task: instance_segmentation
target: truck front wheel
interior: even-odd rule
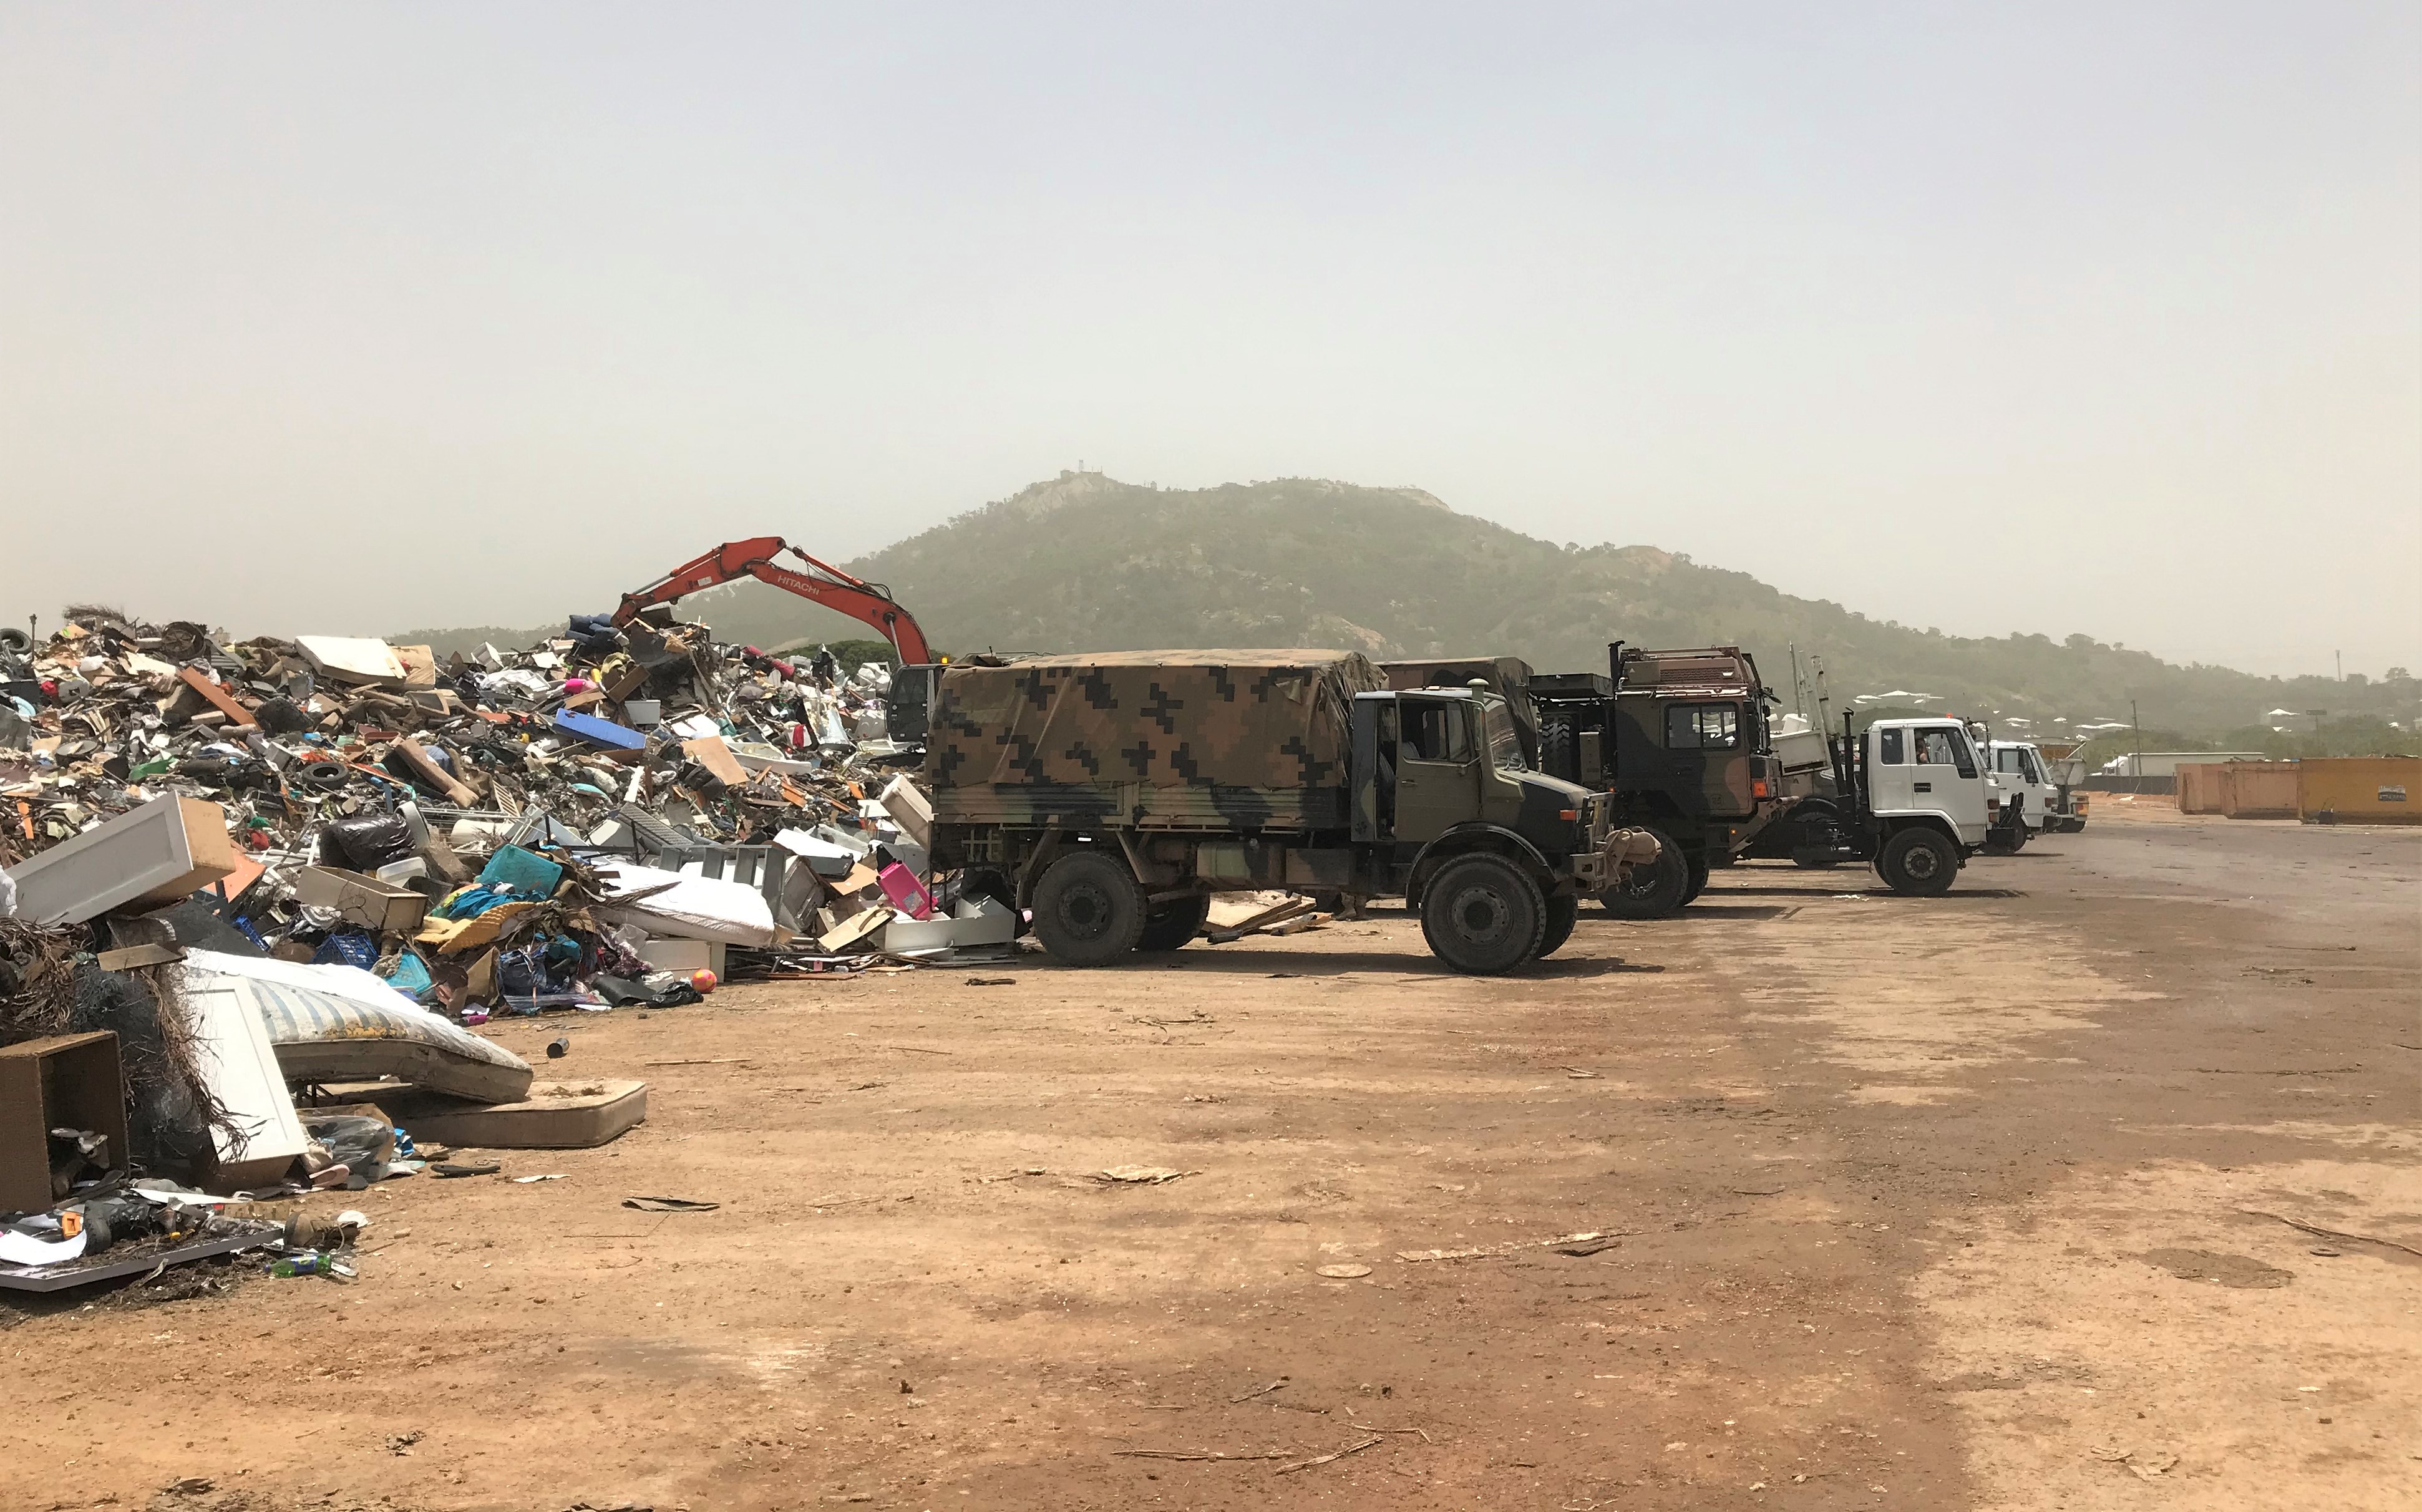
[[[1571,894],[1564,894],[1546,899],[1546,925],[1537,956],[1543,959],[1551,955],[1568,941],[1577,924],[1579,912],[1579,898]]]
[[[1498,855],[1475,854],[1449,862],[1428,884],[1422,905],[1423,931],[1433,953],[1455,971],[1472,974],[1501,974],[1518,968],[1539,955],[1546,931],[1547,907],[1539,888],[1518,866]]]
[[[1670,834],[1660,830],[1649,829],[1660,848],[1655,862],[1633,868],[1628,881],[1600,893],[1600,902],[1612,915],[1628,920],[1651,920],[1668,916],[1683,907],[1691,894],[1692,866]]]
[[[1880,877],[1894,892],[1907,896],[1938,896],[1949,890],[1959,867],[1959,855],[1948,838],[1929,828],[1918,827],[1902,830],[1888,839],[1876,863]]]
[[[1151,907],[1135,949],[1146,953],[1163,953],[1180,948],[1199,935],[1207,919],[1210,898],[1205,895],[1196,895],[1166,901]]]
[[[1098,966],[1117,960],[1136,947],[1145,926],[1147,910],[1142,890],[1123,862],[1098,851],[1083,849],[1053,862],[1035,889],[1032,924],[1037,940],[1053,959],[1069,966]]]

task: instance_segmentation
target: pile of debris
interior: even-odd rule
[[[85,607],[41,645],[14,631],[0,633],[0,909],[44,924],[95,924],[100,945],[172,947],[236,936],[279,959],[367,968],[419,1002],[474,1021],[486,1012],[692,1001],[697,989],[731,978],[832,972],[1009,942],[1005,911],[936,891],[925,846],[931,811],[907,771],[921,753],[888,738],[889,668],[872,662],[845,675],[828,650],[803,663],[727,644],[657,608],[619,628],[603,616],[571,616],[564,635],[517,652],[487,646],[440,663],[428,647],[322,635],[231,643],[189,621],[155,625]],[[150,922],[145,905],[182,905],[186,921]]]
[[[772,657],[653,611],[623,626],[583,615],[540,647],[435,659],[427,647],[335,636],[235,642],[189,621],[157,625],[86,607],[45,640],[0,630],[0,1289],[49,1289],[249,1248],[283,1256],[280,1273],[348,1276],[359,1214],[298,1231],[298,1196],[416,1173],[436,1141],[495,1148],[603,1144],[645,1118],[644,1083],[534,1085],[530,1065],[469,1029],[493,1014],[694,1004],[723,982],[1006,954],[1014,925],[997,902],[961,899],[929,865],[930,809],[908,771],[922,753],[889,738],[889,668]]]

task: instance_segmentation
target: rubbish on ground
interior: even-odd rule
[[[513,1177],[510,1179],[516,1184],[529,1184],[565,1178],[565,1174],[560,1173],[532,1175]]]
[[[970,900],[963,898],[952,905],[947,917],[937,913],[925,919],[892,917],[884,926],[882,941],[886,953],[899,955],[936,949],[972,949],[984,946],[1007,946],[1015,936],[1017,917],[995,899],[987,896]]]
[[[1331,1452],[1281,1466],[1274,1473],[1281,1474],[1292,1473],[1331,1462],[1363,1451],[1385,1441],[1382,1436],[1375,1435],[1360,1442]]]
[[[1214,943],[1229,943],[1256,933],[1286,933],[1325,923],[1327,916],[1316,914],[1317,902],[1311,897],[1283,894],[1264,893],[1213,897],[1207,913],[1203,938]]]
[[[430,1091],[495,1102],[511,1102],[527,1095],[533,1072],[523,1059],[416,1005],[369,972],[344,965],[314,965],[192,951],[183,962],[189,990],[241,991],[254,1005],[289,1081],[327,1084],[387,1075]]]
[[[1355,1263],[1344,1263],[1320,1266],[1315,1273],[1324,1277],[1342,1279],[1358,1278],[1370,1275],[1373,1270],[1370,1266]]]
[[[1548,1248],[1569,1254],[1589,1254],[1612,1246],[1621,1235],[1604,1231],[1585,1231],[1533,1240],[1518,1240],[1486,1246],[1396,1252],[1396,1258],[1408,1264],[1502,1256],[1527,1249]],[[1565,1246],[1591,1246],[1596,1248],[1569,1249]]]
[[[624,1199],[622,1207],[644,1211],[662,1212],[698,1212],[716,1210],[721,1205],[716,1202],[660,1196],[636,1196]]]
[[[1104,1169],[1098,1173],[1100,1178],[1111,1183],[1133,1184],[1164,1184],[1199,1172],[1134,1164],[1128,1164]]]
[[[18,894],[17,915],[39,924],[77,924],[129,904],[170,904],[231,874],[236,861],[225,817],[218,805],[199,799],[164,795],[134,807],[8,868]]]
[[[212,1127],[212,1153],[201,1161],[204,1183],[221,1192],[249,1189],[283,1181],[311,1145],[296,1114],[278,1051],[250,980],[197,970],[192,962],[209,953],[189,953],[181,991],[162,1007],[164,1019],[181,1007],[205,1083],[204,1094],[226,1116]]]
[[[432,1175],[440,1178],[459,1178],[498,1174],[501,1167],[494,1163],[458,1163],[447,1162],[434,1164],[431,1168]]]
[[[118,1036],[103,1031],[48,1037],[0,1048],[0,1212],[43,1210],[69,1194],[70,1181],[87,1161],[81,1158],[71,1164],[54,1151],[53,1130],[86,1130],[100,1140],[102,1170],[130,1151]]]
[[[527,1098],[509,1103],[492,1104],[433,1095],[428,1089],[380,1087],[381,1103],[417,1138],[473,1149],[553,1149],[595,1147],[608,1143],[647,1118],[647,1083],[638,1080],[603,1079],[590,1082],[539,1082],[528,1086]],[[358,1084],[330,1088],[339,1096],[366,1090]]]
[[[546,1045],[546,1056],[551,1059],[560,1059],[567,1055],[571,1047],[569,1036],[557,1037]]]

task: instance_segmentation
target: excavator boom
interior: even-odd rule
[[[673,602],[694,592],[748,576],[853,616],[878,630],[895,647],[905,665],[931,663],[931,651],[918,621],[880,585],[867,583],[815,558],[774,537],[727,543],[690,561],[647,586],[624,595],[612,618],[617,627],[627,624],[644,609]],[[786,551],[807,566],[805,571],[783,566],[773,559]]]

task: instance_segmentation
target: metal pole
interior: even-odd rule
[[[2141,725],[2138,716],[2137,701],[2131,697],[2131,703],[2132,740],[2131,766],[2131,778],[2142,779],[2141,762],[2142,751]]]

